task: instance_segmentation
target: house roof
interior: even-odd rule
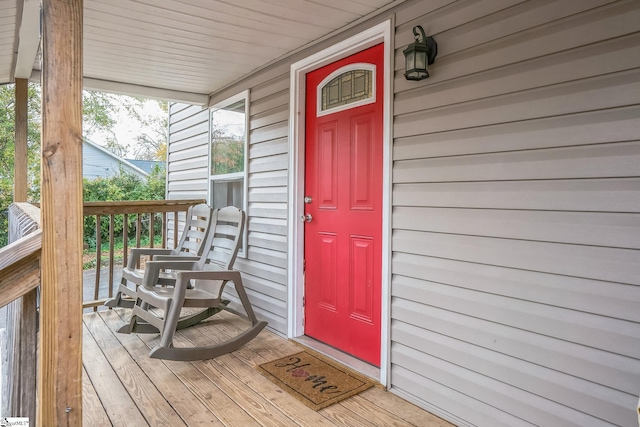
[[[134,172],[139,175],[146,178],[149,174],[144,169],[128,160],[120,157],[103,147],[98,144],[91,141],[83,137],[83,143],[87,145],[92,147],[101,152],[105,155],[113,159],[118,163],[129,169],[130,172]]]
[[[161,168],[165,167],[166,163],[162,161],[152,160],[147,160],[129,159],[125,159],[125,160],[143,170],[148,173],[151,173],[156,166]]]
[[[85,88],[201,104],[208,103],[208,95],[216,92],[244,76],[333,33],[405,0],[212,0],[205,2],[198,0],[84,0],[84,62]],[[16,78],[37,78],[40,68],[38,56],[39,36],[39,0],[0,0],[0,84],[9,83]]]

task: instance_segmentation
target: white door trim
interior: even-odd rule
[[[314,54],[291,65],[290,84],[289,157],[288,236],[288,329],[287,334],[290,339],[304,335],[304,309],[303,305],[304,291],[303,270],[304,246],[304,227],[299,219],[304,211],[305,107],[305,75],[309,72],[380,43],[384,43],[384,51],[383,142],[384,146],[383,157],[382,269],[381,322],[381,350],[380,383],[384,386],[388,384],[390,342],[389,337],[390,320],[391,246],[391,173],[392,111],[393,61],[392,20],[387,20],[361,33]]]

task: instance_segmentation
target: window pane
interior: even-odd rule
[[[244,172],[244,158],[246,134],[246,118],[245,99],[225,107],[212,111],[211,116],[211,175],[217,175],[241,172]]]
[[[232,181],[212,181],[212,207],[216,209],[228,206],[234,206],[240,209],[244,209],[244,178]]]

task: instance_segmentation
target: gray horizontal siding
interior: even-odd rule
[[[194,106],[186,104],[172,103],[169,109],[170,113],[169,126],[169,140],[167,158],[167,199],[206,199],[208,192],[208,110],[204,110],[199,106]],[[169,214],[168,230],[169,244],[173,245],[173,232],[175,225],[173,214]],[[178,225],[180,230],[183,226],[184,216],[181,216]]]
[[[507,209],[556,210],[600,212],[616,212],[637,213],[640,208],[640,178],[623,178],[619,179],[560,180],[554,181],[552,186],[548,181],[515,181],[436,183],[415,183],[394,185],[393,198],[395,206],[414,206],[453,207],[487,209],[497,208]]]
[[[635,407],[640,390],[640,119],[640,5],[637,1],[591,0],[493,0],[489,1],[409,0],[392,11],[395,16],[392,223],[390,389],[459,425],[501,426],[636,425]],[[284,334],[287,326],[287,208],[289,105],[289,64],[330,44],[330,40],[253,75],[212,98],[215,103],[248,88],[251,94],[249,147],[247,257],[236,260],[256,312],[274,330]],[[206,126],[198,117],[208,117],[199,108],[172,104],[171,143],[169,152],[170,194],[175,196],[206,191]],[[413,41],[412,26],[421,25],[438,41],[439,53],[428,81],[406,82],[402,50]],[[371,25],[373,21],[352,28],[337,38],[345,38]]]
[[[184,198],[206,198],[207,194],[208,172],[208,111],[198,106],[190,106],[183,104],[172,104],[170,111],[168,161],[167,171],[168,177],[168,186],[167,193],[169,199]]]
[[[288,119],[289,85],[288,74],[281,74],[251,89],[248,180],[248,196],[247,256],[236,261],[235,267],[242,271],[244,283],[257,316],[269,322],[269,327],[282,334],[286,333],[287,299],[286,285],[287,241]],[[208,151],[208,111],[195,106],[189,107],[174,104],[171,111],[168,191],[170,195],[186,195],[206,198],[209,173],[207,161]],[[232,287],[226,293],[238,309],[239,300]]]
[[[395,139],[393,150],[395,160],[415,159],[437,157],[486,153],[521,150],[531,150],[547,148],[630,141],[637,140],[640,127],[640,106],[632,106],[565,115],[558,117],[550,117],[529,121],[522,121],[479,128],[456,130],[440,133],[417,135]]]
[[[635,408],[640,390],[640,141],[640,5],[636,1],[593,1],[487,2],[439,2],[439,7],[409,1],[397,10],[393,156],[391,389],[462,425],[543,425],[548,426],[637,425]],[[439,53],[429,79],[419,83],[403,80],[402,50],[411,40],[411,26],[421,24],[438,41]]]
[[[240,263],[247,285],[250,289],[250,297],[257,313],[268,321],[271,328],[282,334],[286,334],[287,326],[287,273],[287,195],[288,173],[288,105],[289,101],[288,74],[279,74],[263,83],[251,88],[250,97],[249,169],[248,178],[248,256]]]

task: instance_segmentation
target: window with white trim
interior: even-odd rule
[[[246,211],[246,181],[248,133],[248,92],[243,92],[212,107],[210,111],[210,145],[209,166],[210,170],[209,203],[213,208],[221,208],[231,205]],[[244,248],[246,248],[246,229],[243,243],[239,255],[244,256]]]

